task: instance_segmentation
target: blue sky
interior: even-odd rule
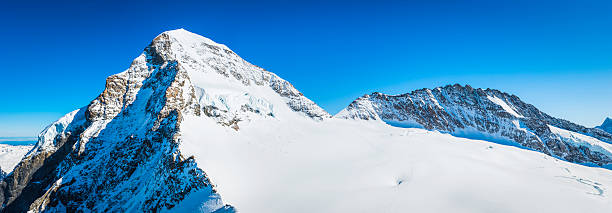
[[[29,1],[25,3],[4,2],[0,10],[1,67],[0,90],[0,136],[34,136],[48,124],[62,115],[87,104],[102,91],[107,76],[123,71],[154,37],[165,30],[183,28],[227,45],[248,61],[274,72],[288,80],[302,92],[331,113],[336,113],[358,96],[375,91],[396,94],[455,83],[469,84],[475,87],[498,89],[515,94],[549,114],[588,126],[599,125],[607,115],[612,117],[612,15],[612,2],[600,1],[432,1],[333,1],[264,1],[250,2],[228,1],[156,1],[44,2]]]

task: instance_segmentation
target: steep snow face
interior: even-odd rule
[[[606,119],[600,126],[596,127],[609,133],[612,134],[612,118],[606,118]]]
[[[297,117],[315,122],[331,117],[325,111],[304,96],[290,84],[276,75],[246,62],[225,46],[181,29],[165,32],[155,38],[140,56],[135,59],[127,70],[107,78],[105,90],[87,106],[71,112],[49,126],[40,134],[38,143],[0,186],[0,201],[3,211],[149,211],[172,210],[175,206],[182,211],[195,210],[206,212],[234,212],[233,208],[223,202],[205,172],[197,166],[193,158],[183,155],[178,146],[181,142],[179,131],[184,116],[206,117],[222,128],[235,132],[252,120],[263,119],[275,120],[285,116]],[[187,200],[194,205],[182,204],[181,200]]]
[[[473,88],[469,86],[451,85],[432,89],[423,89],[405,94],[393,96],[377,93],[360,97],[334,117],[346,119],[371,120],[383,121],[391,125],[403,127],[417,127],[451,133],[456,136],[477,139],[482,139],[499,143],[517,146],[539,151],[572,162],[603,166],[610,166],[612,162],[612,154],[607,147],[612,140],[612,135],[599,129],[589,128],[549,116],[531,105],[524,103],[516,96],[490,89],[485,90]],[[588,140],[577,140],[573,137],[567,137],[558,130],[569,131],[576,135],[590,136]]]
[[[14,145],[0,144],[0,165],[1,171],[7,174],[11,172],[15,166],[19,163],[26,153],[31,150],[33,146],[23,145]]]
[[[414,128],[398,128],[374,121],[357,121],[341,119],[329,119],[322,122],[315,122],[297,117],[276,120],[262,119],[243,125],[238,132],[219,126],[212,118],[192,116],[186,116],[182,123],[180,147],[184,155],[193,155],[197,163],[217,186],[217,191],[240,212],[482,212],[608,212],[612,207],[611,191],[612,183],[612,172],[606,169],[583,166],[562,161],[538,152],[477,140],[459,138],[446,134]]]

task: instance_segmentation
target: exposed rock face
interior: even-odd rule
[[[205,212],[234,212],[234,208],[223,203],[205,172],[198,168],[193,158],[182,155],[178,147],[181,141],[179,131],[183,115],[206,116],[216,119],[219,124],[239,130],[239,122],[254,116],[274,117],[276,108],[266,105],[266,101],[243,93],[235,106],[226,104],[228,99],[193,83],[193,77],[198,81],[220,78],[232,79],[246,86],[266,88],[274,92],[295,112],[319,121],[331,116],[304,96],[286,81],[273,74],[245,61],[223,45],[183,30],[174,30],[160,34],[132,64],[127,71],[106,78],[106,89],[87,106],[70,113],[48,127],[40,134],[38,143],[10,175],[0,182],[0,208],[3,212],[82,211],[107,212],[156,211],[171,209],[192,193],[198,193],[203,204],[198,210]]]
[[[612,118],[606,118],[606,119],[602,124],[602,125],[596,127],[609,133],[612,134]]]
[[[406,127],[417,127],[451,133],[457,136],[495,141],[502,143],[515,143],[520,146],[535,150],[576,163],[595,164],[601,166],[612,163],[612,149],[609,143],[612,142],[612,135],[599,129],[589,128],[547,115],[531,105],[523,102],[518,97],[492,89],[475,89],[469,86],[450,85],[443,87],[417,90],[410,93],[395,96],[375,93],[361,97],[354,101],[350,105],[335,116],[340,118],[370,120],[380,120],[392,125]]]

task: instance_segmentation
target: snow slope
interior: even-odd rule
[[[541,153],[483,141],[466,139],[421,129],[392,127],[380,121],[362,121],[335,119],[316,122],[295,117],[286,117],[276,120],[258,120],[241,127],[239,132],[218,126],[210,119],[199,117],[186,117],[181,130],[182,142],[180,146],[186,155],[194,155],[197,163],[217,185],[218,192],[239,211],[247,212],[485,212],[609,212],[612,208],[612,171],[600,168],[587,167],[558,160]]]

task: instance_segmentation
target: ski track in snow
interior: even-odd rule
[[[576,181],[582,184],[592,187],[596,192],[597,193],[589,192],[585,192],[588,194],[603,196],[604,194],[604,189],[601,188],[601,184],[591,181],[587,179],[579,178],[575,176],[567,177],[569,176],[557,176],[555,177],[571,179]]]

